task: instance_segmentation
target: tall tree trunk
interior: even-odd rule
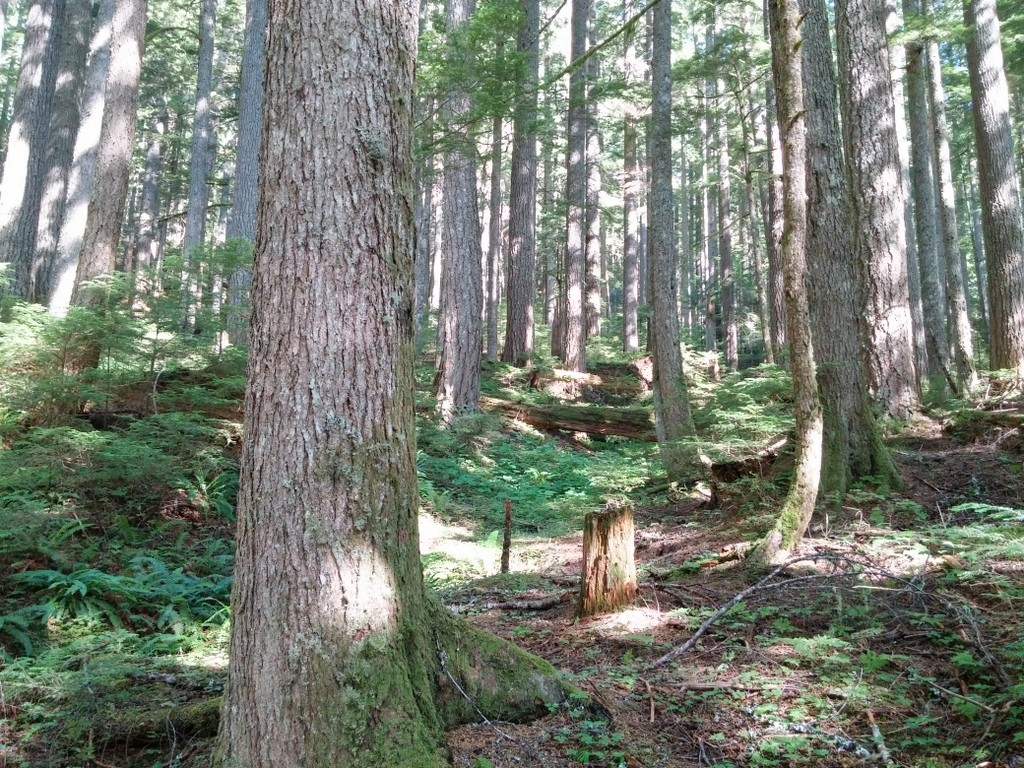
[[[105,292],[88,287],[90,282],[114,271],[129,184],[131,158],[134,142],[142,59],[145,45],[146,0],[118,0],[113,19],[110,58],[107,73],[101,135],[96,163],[95,178],[78,263],[71,303],[77,306],[95,306],[103,301]]]
[[[425,594],[418,547],[413,372],[411,107],[417,19],[413,3],[375,0],[341,10],[332,2],[272,3],[267,58],[266,120],[254,285],[254,317],[240,489],[229,675],[214,766],[334,768],[437,768],[448,764],[442,729],[474,718],[523,719],[560,703],[566,691],[549,665],[454,618]],[[296,85],[318,94],[317,110],[295,109]]]
[[[64,316],[71,299],[82,241],[86,226],[90,201],[93,193],[104,115],[104,106],[116,0],[101,0],[94,26],[80,110],[80,117],[67,186],[65,207],[58,240],[58,249],[48,288],[50,313],[58,316]]]
[[[546,246],[543,251],[545,268],[544,297],[544,323],[552,328],[555,322],[559,292],[558,285],[558,269],[560,248],[557,243],[557,238],[546,237]],[[544,152],[544,177],[543,210],[550,211],[554,208],[555,200],[555,191],[554,170],[556,164],[553,151]],[[558,357],[552,349],[551,356]],[[546,226],[545,235],[549,234]]]
[[[584,296],[586,267],[585,232],[585,214],[587,179],[586,154],[586,90],[585,69],[577,66],[570,74],[569,94],[566,199],[567,223],[564,296],[565,300],[563,308],[565,343],[562,355],[567,369],[580,372],[586,371],[586,357],[585,342],[586,332]],[[572,0],[571,35],[571,60],[575,62],[586,52],[586,26],[591,0]]]
[[[937,193],[939,227],[944,257],[950,337],[958,384],[970,391],[977,386],[977,372],[974,360],[973,342],[965,291],[956,215],[956,205],[950,146],[950,140],[945,108],[945,95],[938,44],[934,39],[927,44],[928,73],[928,90],[930,101],[933,136],[933,163]],[[933,0],[924,0],[926,16],[932,16],[931,8]]]
[[[694,257],[691,239],[691,226],[690,215],[691,193],[688,164],[686,159],[685,140],[681,148],[679,159],[679,174],[680,186],[678,208],[679,229],[678,246],[680,257],[680,313],[683,337],[689,344],[693,323],[693,298],[692,293],[694,265]]]
[[[933,156],[928,97],[928,59],[920,42],[912,41],[906,45],[908,112],[912,144],[912,188],[915,213],[917,255],[920,278],[924,330],[926,342],[929,385],[941,392],[945,389],[946,378],[949,374],[948,357],[947,315],[945,309],[943,271],[939,256],[939,244],[936,224],[937,214],[932,160]],[[905,0],[907,18],[919,15],[920,0]]]
[[[807,156],[806,188],[807,192],[806,275],[810,317],[824,430],[821,466],[821,494],[839,501],[853,481],[870,476],[888,484],[898,484],[898,475],[882,441],[869,397],[866,368],[861,359],[856,260],[852,247],[849,190],[845,173],[833,61],[825,0],[801,0],[800,4],[802,41],[802,67]]]
[[[62,45],[65,10],[65,0],[36,0],[29,8],[17,86],[0,191],[0,260],[11,263],[14,274],[14,293],[22,298],[35,300],[38,265],[34,261],[54,94]]]
[[[93,18],[91,4],[73,2],[67,5],[63,29],[63,37],[53,99],[45,161],[44,184],[39,204],[38,227],[35,239],[34,254],[30,260],[29,278],[30,284],[30,300],[46,303],[57,258],[58,243],[65,210],[68,180],[70,174],[77,134],[81,120],[80,105]]]
[[[669,3],[659,3],[653,10],[652,73],[652,108],[649,139],[651,180],[650,231],[650,272],[652,353],[654,372],[653,386],[656,424],[660,452],[669,480],[690,482],[700,477],[702,469],[697,448],[693,443],[694,428],[680,350],[676,294],[676,268],[673,244],[673,215],[671,117],[671,11]]]
[[[864,297],[862,302],[867,331],[866,352],[875,402],[884,416],[897,419],[909,418],[918,404],[907,269],[903,192],[900,174],[893,172],[900,167],[883,0],[837,0],[836,7],[837,38],[844,139],[853,205],[854,248],[859,260]]]
[[[980,206],[975,173],[970,176],[971,181],[970,194],[968,198],[968,204],[970,213],[972,249],[983,325],[987,334],[989,326],[989,307],[987,277],[987,263],[984,248],[984,239],[981,221]]]
[[[640,198],[643,181],[639,171],[637,150],[639,114],[632,100],[632,91],[640,81],[639,70],[640,63],[636,54],[635,29],[631,27],[625,31],[623,67],[628,94],[623,121],[623,237],[623,350],[627,353],[636,352],[639,344],[637,312],[640,300],[639,263]],[[630,17],[634,10],[632,0],[625,0],[623,10],[624,17]]]
[[[534,308],[537,249],[537,101],[536,86],[539,74],[539,39],[540,7],[539,0],[520,0],[521,19],[517,40],[517,50],[523,58],[523,76],[517,79],[517,98],[513,115],[513,140],[511,166],[506,330],[502,361],[518,366],[526,366],[531,363],[534,352]]]
[[[418,343],[422,340],[427,323],[430,301],[432,241],[433,229],[432,225],[433,195],[435,183],[433,170],[434,159],[432,154],[418,163],[415,175],[417,193],[415,219],[414,300],[416,338]]]
[[[586,299],[586,338],[595,338],[601,334],[601,284],[600,197],[602,184],[600,162],[602,151],[597,115],[597,105],[599,98],[596,94],[596,85],[599,75],[597,55],[592,55],[586,63],[587,96],[586,105],[587,140],[586,155],[587,183],[585,214],[586,237],[585,241],[586,259],[586,276],[585,281]],[[587,25],[589,46],[597,45],[595,31],[595,16],[596,0],[590,0]]]
[[[739,360],[737,314],[737,287],[733,259],[733,242],[732,238],[733,222],[731,195],[731,162],[729,148],[729,131],[725,82],[719,79],[715,87],[721,101],[716,119],[718,172],[718,234],[723,335],[726,363],[732,371],[738,370]]]
[[[496,115],[492,120],[491,170],[490,180],[488,235],[488,243],[486,265],[485,317],[486,321],[486,359],[493,361],[498,359],[498,331],[499,275],[501,251],[502,199],[502,118]]]
[[[139,233],[135,245],[135,261],[136,269],[143,272],[151,270],[156,266],[157,260],[156,250],[160,207],[160,181],[163,169],[163,145],[169,122],[169,114],[166,108],[161,108],[153,118],[151,126],[151,134],[147,147],[140,199]],[[228,223],[228,232],[232,231],[230,217]]]
[[[717,228],[717,208],[711,182],[711,169],[714,158],[711,104],[713,97],[713,79],[705,78],[705,84],[707,91],[704,101],[704,107],[702,119],[703,157],[703,173],[702,186],[704,190],[703,202],[704,244],[703,264],[704,280],[704,347],[706,351],[717,351],[717,313],[715,297],[716,289],[716,266],[718,249]],[[710,32],[705,33],[705,47],[710,46]]]
[[[439,357],[437,377],[437,412],[442,425],[448,425],[457,415],[476,411],[480,392],[482,281],[482,259],[475,163],[476,153],[472,138],[465,134],[455,139],[445,156],[443,208],[444,244],[441,285],[441,311],[439,323]],[[454,84],[445,109],[449,126],[464,123],[471,108],[470,97],[463,84]],[[461,34],[473,12],[472,0],[448,0],[448,26],[453,35]]]
[[[796,427],[796,455],[793,480],[776,523],[761,545],[757,556],[765,562],[773,562],[796,548],[810,522],[818,494],[822,453],[822,415],[817,392],[806,283],[807,197],[806,193],[807,165],[801,55],[800,10],[796,0],[768,0],[772,33],[772,56],[783,159],[783,196],[784,228],[781,246],[783,263]]]
[[[783,166],[775,87],[773,82],[767,82],[766,87],[766,120],[767,162],[770,173],[766,191],[762,196],[766,223],[767,285],[774,362],[783,366],[787,365],[788,358],[785,333],[786,321],[781,256],[781,243],[784,220],[782,205],[783,190],[782,186]],[[773,0],[764,0],[764,36],[770,43],[769,20],[770,13],[768,4]]]
[[[181,328],[185,330],[193,327],[199,298],[202,292],[202,283],[199,277],[200,267],[198,250],[204,243],[209,193],[207,179],[212,167],[215,137],[211,102],[215,27],[217,0],[202,0],[200,12],[198,70],[193,129],[190,155],[188,196],[182,252],[183,258],[181,300]]]
[[[978,174],[987,269],[989,306],[990,362],[992,369],[1011,369],[1024,378],[1024,221],[1022,217],[1020,181],[1015,169],[1008,94],[995,0],[969,0],[965,4],[965,20],[969,33],[967,49],[978,163]]]
[[[230,217],[228,222],[227,239],[241,238],[254,244],[259,176],[259,150],[262,122],[264,53],[267,25],[267,0],[247,0],[242,53],[237,145]],[[249,294],[251,286],[251,267],[241,266],[233,271],[229,279],[226,328],[229,341],[232,345],[246,347],[248,343]]]

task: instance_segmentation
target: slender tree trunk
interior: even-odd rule
[[[435,183],[433,171],[434,159],[432,153],[418,164],[416,174],[417,195],[415,219],[416,236],[415,241],[414,280],[415,308],[415,325],[417,342],[421,341],[426,327],[430,301],[432,240],[433,230],[432,226],[433,194]]]
[[[781,243],[784,220],[782,205],[783,191],[782,187],[783,165],[775,87],[773,82],[766,83],[766,129],[768,165],[770,172],[766,195],[762,195],[766,220],[767,286],[774,362],[785,367],[788,363],[787,343],[785,334],[786,322],[781,256]],[[770,40],[768,3],[773,0],[764,0],[764,37]]]
[[[586,131],[585,70],[578,66],[570,75],[569,93],[566,208],[567,212],[565,274],[566,278],[564,288],[565,302],[563,307],[565,342],[563,357],[567,369],[582,372],[586,370],[585,336],[586,332],[584,297],[586,268],[585,231],[585,212],[587,179],[586,156]],[[574,62],[586,52],[586,26],[591,0],[572,0],[571,37],[571,58]]]
[[[971,174],[971,185],[968,203],[970,214],[972,247],[982,320],[983,325],[987,333],[989,326],[989,307],[987,277],[987,263],[984,248],[984,242],[979,205],[979,198],[976,181],[976,174]]]
[[[822,454],[822,415],[817,391],[806,284],[807,197],[806,192],[807,164],[801,54],[800,11],[796,0],[768,0],[772,32],[773,67],[783,159],[783,207],[785,222],[781,246],[783,262],[796,426],[796,457],[792,483],[776,523],[763,542],[757,557],[771,563],[795,549],[810,523],[818,493]]]
[[[94,306],[103,301],[105,292],[91,289],[87,284],[114,271],[129,185],[131,156],[134,143],[142,59],[145,45],[146,0],[118,0],[115,9],[101,131],[92,196],[90,200],[71,301],[75,306]]]
[[[60,56],[52,106],[44,174],[45,180],[39,205],[38,228],[35,237],[34,254],[30,260],[30,300],[46,303],[55,268],[60,230],[64,217],[68,183],[76,140],[81,118],[80,107],[85,70],[93,19],[91,4],[71,2],[67,5]]]
[[[1008,94],[995,0],[969,0],[965,5],[965,22],[969,31],[967,48],[978,164],[978,172],[989,303],[990,363],[993,370],[1010,369],[1024,379],[1024,222],[1022,216],[1020,181],[1015,169]]]
[[[680,181],[679,202],[679,242],[681,283],[680,288],[680,313],[683,337],[687,344],[692,337],[693,315],[693,298],[692,294],[694,265],[694,256],[691,241],[690,198],[690,185],[688,164],[686,159],[685,142],[683,142],[679,160],[679,177]]]
[[[426,595],[422,579],[417,528],[413,362],[411,138],[416,16],[413,3],[376,0],[342,10],[334,3],[281,1],[271,5],[262,186],[255,262],[254,313],[240,490],[229,675],[214,766],[257,768],[437,768],[448,764],[442,729],[474,718],[522,719],[559,705],[566,691],[548,665],[454,618]],[[317,110],[295,109],[296,85],[318,93]]]
[[[212,167],[215,139],[211,99],[214,49],[214,34],[217,0],[202,0],[200,13],[198,71],[193,130],[190,155],[188,196],[182,252],[183,260],[181,299],[181,326],[183,330],[191,328],[195,322],[195,314],[203,286],[199,277],[200,265],[197,251],[204,243],[209,193],[207,179]]]
[[[35,260],[40,208],[43,191],[53,101],[62,45],[66,0],[37,0],[31,4],[26,25],[21,62],[14,99],[13,120],[11,124],[0,192],[0,261],[9,262],[14,270],[14,293],[27,300],[36,300],[39,265]]]
[[[651,175],[650,268],[652,353],[654,372],[654,400],[657,432],[661,456],[670,481],[691,482],[702,475],[697,447],[693,443],[694,429],[680,351],[676,293],[676,269],[673,242],[673,216],[671,114],[671,12],[669,3],[661,3],[653,8],[652,75],[652,110],[649,146]]]
[[[734,371],[738,370],[739,364],[737,313],[737,287],[733,259],[733,242],[732,238],[733,222],[731,195],[731,162],[729,148],[729,137],[728,114],[726,108],[724,81],[718,80],[716,90],[722,100],[716,122],[718,134],[717,146],[718,166],[718,238],[720,265],[720,281],[725,359],[729,368]]]
[[[623,126],[623,232],[624,236],[623,269],[623,349],[627,354],[636,352],[639,344],[637,311],[640,299],[639,264],[640,197],[643,181],[639,171],[637,154],[638,126],[639,119],[635,105],[627,101]],[[635,88],[640,80],[638,71],[639,63],[636,53],[635,31],[631,28],[626,31],[624,39],[624,73],[627,88]],[[631,0],[625,0],[623,14],[628,18],[634,11]]]
[[[540,7],[539,0],[521,0],[520,8],[522,15],[517,41],[517,50],[523,58],[523,72],[513,116],[513,139],[511,168],[506,329],[502,361],[518,366],[526,366],[531,363],[534,352],[534,299],[536,295],[537,227],[537,101],[536,85],[539,73],[539,39]]]
[[[466,135],[458,138],[445,156],[443,208],[444,246],[441,285],[441,312],[439,324],[439,360],[437,378],[437,412],[442,424],[447,425],[459,414],[477,411],[480,387],[482,282],[482,260],[475,164],[476,154],[471,137]],[[450,125],[463,124],[471,108],[470,95],[457,83],[448,97],[446,117]],[[472,15],[472,0],[448,0],[448,25],[453,34],[460,34]]]
[[[490,180],[488,236],[485,315],[486,323],[486,359],[493,361],[498,359],[498,334],[499,272],[501,251],[502,207],[502,120],[500,116],[495,116],[492,121],[491,170]]]
[[[560,251],[556,238],[546,238],[546,246],[544,250],[545,275],[544,294],[544,310],[545,324],[552,328],[555,322],[559,292],[558,285],[558,255]],[[544,159],[544,211],[553,210],[555,201],[554,182],[554,176],[555,160],[552,152],[545,152]],[[558,357],[552,349],[552,356]]]
[[[977,386],[977,372],[974,360],[973,342],[965,292],[956,216],[956,204],[952,168],[949,133],[945,109],[945,94],[942,78],[941,63],[937,41],[933,40],[927,44],[928,80],[933,138],[933,164],[937,189],[938,218],[945,268],[950,337],[958,385],[970,391]],[[931,0],[925,0],[925,15],[931,17]]]
[[[926,341],[929,385],[943,392],[949,371],[947,327],[943,286],[943,272],[939,258],[939,244],[936,224],[937,214],[932,159],[932,136],[930,127],[927,77],[928,61],[920,42],[910,42],[906,47],[908,110],[912,144],[912,188],[915,214],[917,254],[920,277],[924,330]],[[906,17],[911,18],[919,14],[920,4],[918,0],[906,0]]]
[[[587,184],[585,214],[586,238],[585,242],[586,258],[586,338],[595,338],[601,334],[601,282],[600,199],[602,181],[600,168],[601,142],[597,117],[598,96],[594,93],[599,75],[598,59],[596,55],[589,58],[586,64],[587,96],[586,110],[587,136],[586,158]],[[595,0],[590,0],[587,25],[589,45],[597,45],[594,26]]]
[[[169,122],[169,112],[163,107],[153,118],[150,139],[148,143],[142,183],[138,237],[135,244],[135,263],[138,270],[145,271],[153,270],[158,260],[156,252],[160,206],[160,181],[163,169],[163,145]],[[228,231],[231,232],[231,222],[229,218]]]
[[[903,192],[900,176],[893,171],[900,167],[883,0],[837,0],[836,21],[844,139],[854,212],[854,249],[861,265],[864,317],[868,333],[866,351],[875,403],[885,417],[908,419],[918,404],[907,269]]]

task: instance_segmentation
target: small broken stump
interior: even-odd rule
[[[582,582],[576,616],[582,618],[617,609],[631,601],[637,590],[637,578],[634,557],[634,527],[632,510],[629,505],[609,502],[601,512],[588,513],[585,518],[584,525]]]

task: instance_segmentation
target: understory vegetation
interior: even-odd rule
[[[420,356],[417,399],[421,545],[426,583],[451,609],[554,663],[587,697],[529,726],[484,722],[449,733],[455,765],[466,766],[948,766],[1012,764],[1024,758],[1024,643],[1019,608],[1024,588],[1024,448],[1020,390],[996,377],[974,402],[935,400],[915,423],[889,425],[888,441],[906,485],[898,494],[862,481],[840,499],[824,499],[796,560],[775,572],[753,572],[742,555],[771,526],[790,480],[791,385],[784,369],[765,365],[710,380],[711,358],[694,354],[687,359],[701,450],[713,461],[709,483],[690,490],[666,482],[655,442],[618,436],[537,430],[494,401],[527,409],[553,405],[650,411],[643,361],[613,351],[611,336],[593,341],[588,375],[564,376],[549,358],[528,370],[486,363],[483,410],[442,431],[433,420],[430,350]],[[161,320],[159,305],[130,311],[114,300],[101,315],[80,310],[53,320],[41,306],[6,304],[0,326],[0,766],[202,766],[208,762],[225,676],[245,356],[218,344],[216,323],[183,335]],[[583,517],[613,500],[634,508],[640,589],[633,608],[574,622]],[[513,518],[512,572],[497,574],[507,505]],[[100,348],[99,367],[82,366],[83,349]],[[662,664],[657,661],[697,635],[697,642]]]

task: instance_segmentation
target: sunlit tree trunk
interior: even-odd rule
[[[1024,378],[1024,222],[1022,216],[1020,181],[1015,169],[1008,94],[995,0],[968,0],[964,7],[965,21],[968,28],[968,59],[978,163],[978,173],[989,302],[990,362],[992,369],[1011,369]]]
[[[486,333],[486,358],[491,361],[497,360],[498,350],[498,330],[499,276],[501,253],[502,205],[502,120],[499,115],[492,119],[491,168],[489,182],[489,200],[488,241],[486,263],[485,317]]]
[[[970,177],[970,193],[967,199],[970,213],[971,235],[973,258],[981,311],[982,323],[987,333],[989,322],[989,310],[987,276],[987,267],[984,249],[984,240],[979,207],[979,198],[976,180],[976,174],[972,173]]]
[[[84,86],[81,98],[80,117],[67,186],[64,214],[59,235],[57,253],[50,277],[49,292],[49,309],[52,314],[60,316],[66,313],[70,301],[95,178],[103,120],[105,95],[113,29],[113,22],[116,0],[101,0],[94,25]]]
[[[513,115],[513,139],[511,165],[506,329],[502,360],[517,366],[530,365],[534,352],[534,300],[537,293],[535,282],[537,251],[537,173],[538,169],[536,120],[538,99],[536,89],[539,71],[539,39],[540,8],[539,0],[521,0],[520,9],[522,14],[517,41],[517,50],[523,58],[523,67]]]
[[[20,66],[0,190],[0,261],[11,263],[14,276],[14,293],[22,298],[36,300],[39,266],[34,258],[55,88],[61,51],[66,0],[35,0],[30,6],[26,25]]]
[[[640,299],[639,266],[640,192],[643,181],[639,172],[637,157],[638,125],[639,119],[636,106],[632,102],[633,95],[630,91],[627,97],[623,122],[623,248],[623,350],[627,353],[637,352],[639,341],[637,312]],[[639,63],[636,53],[635,32],[632,27],[625,32],[623,66],[627,89],[635,88],[640,80],[638,71]],[[631,0],[625,0],[623,11],[625,17],[631,16],[634,10]]]
[[[454,618],[425,593],[418,543],[413,361],[414,348],[412,278],[413,218],[411,151],[413,80],[417,24],[413,3],[371,0],[354,9],[327,2],[281,0],[271,5],[267,62],[266,115],[253,293],[254,310],[240,480],[229,672],[214,767],[221,768],[438,768],[449,764],[442,729],[473,719],[520,720],[558,706],[566,692],[547,664]],[[317,110],[295,109],[295,86],[317,94]]]
[[[796,455],[791,486],[775,524],[762,543],[756,557],[766,562],[773,562],[795,549],[810,523],[818,493],[822,453],[822,415],[817,391],[806,284],[807,198],[806,186],[807,160],[802,82],[800,11],[796,0],[768,0],[772,34],[772,57],[783,160],[783,209],[785,221],[781,245],[788,321],[787,326],[793,382],[796,441]]]
[[[882,0],[837,0],[836,7],[838,61],[844,140],[853,206],[854,248],[859,260],[862,282],[864,318],[867,330],[866,352],[875,403],[884,416],[899,419],[909,418],[918,404],[908,281],[903,196],[889,57]]]
[[[104,293],[87,287],[90,282],[114,271],[129,185],[131,156],[134,143],[142,58],[144,52],[147,0],[118,0],[113,18],[110,59],[107,74],[101,133],[92,196],[90,200],[71,301],[75,306],[90,306],[102,301]]]
[[[720,101],[716,122],[718,171],[718,237],[723,336],[726,363],[731,370],[738,370],[739,360],[737,314],[737,292],[733,248],[733,216],[731,196],[731,178],[732,166],[730,157],[728,116],[725,83],[718,79],[716,86]]]

